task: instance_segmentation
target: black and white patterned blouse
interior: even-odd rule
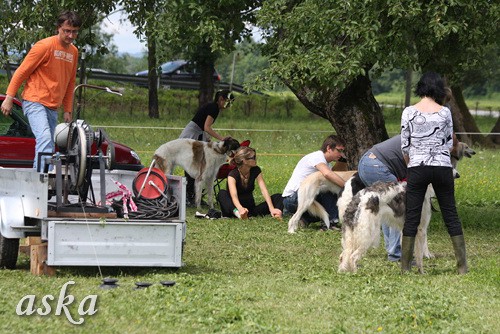
[[[448,108],[443,106],[438,112],[430,113],[422,113],[413,106],[408,106],[403,112],[401,122],[401,147],[404,154],[409,156],[410,159],[407,167],[424,166],[442,166],[451,167],[450,154],[450,150],[453,145],[453,124],[451,112]]]

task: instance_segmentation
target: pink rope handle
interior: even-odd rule
[[[130,205],[130,209],[132,213],[137,211],[137,207],[132,197],[132,193],[126,186],[115,180],[112,181],[118,186],[120,190],[109,193],[106,196],[106,200],[122,195],[122,207],[123,205],[124,218],[129,218],[128,215],[128,205]]]

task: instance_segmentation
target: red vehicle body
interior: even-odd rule
[[[14,168],[33,168],[35,149],[35,139],[28,122],[22,111],[22,104],[18,99],[14,99],[13,109],[10,118],[0,114],[0,166]],[[139,156],[131,148],[119,143],[112,141],[114,148],[114,158],[112,164],[113,169],[138,171],[144,167],[141,163]],[[102,151],[106,152],[109,143],[105,140],[101,146]],[[97,154],[97,150],[94,143],[91,149],[91,155]],[[5,95],[0,94],[0,104],[4,101]]]

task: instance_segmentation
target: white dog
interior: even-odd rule
[[[385,223],[402,231],[406,207],[405,203],[406,197],[406,182],[376,182],[375,184],[360,191],[354,195],[348,205],[344,207],[345,203],[343,203],[342,213],[339,206],[339,216],[342,223],[342,252],[340,258],[339,272],[348,271],[355,272],[357,268],[357,261],[372,247],[377,247],[379,243],[381,224]],[[416,264],[420,271],[423,272],[423,263],[424,249],[427,250],[426,241],[427,228],[431,217],[430,197],[433,191],[427,190],[423,204],[421,219],[416,237],[415,248],[415,258]]]
[[[342,250],[338,272],[350,271],[355,272],[357,268],[357,262],[367,251],[371,247],[377,247],[379,243],[381,223],[386,223],[402,231],[404,223],[406,184],[393,182],[388,183],[378,182],[360,191],[358,190],[364,186],[357,174],[346,182],[345,188],[338,201],[339,217],[342,224]],[[434,195],[433,188],[429,186],[424,199],[421,218],[416,237],[414,258],[419,271],[423,274],[423,257],[431,257],[427,244],[427,230],[431,217],[431,199]],[[454,170],[455,178],[459,177],[456,167],[459,160],[465,157],[470,157],[476,153],[464,143],[460,142],[452,152],[451,160]]]
[[[290,218],[288,225],[288,233],[295,233],[298,227],[301,216],[307,211],[314,216],[321,218],[327,227],[329,227],[329,218],[328,214],[320,203],[318,203],[315,199],[318,194],[329,191],[333,193],[340,194],[341,188],[336,184],[331,182],[324,177],[322,173],[318,171],[309,175],[302,181],[297,194],[298,202],[297,212]],[[335,173],[345,180],[349,178],[355,172],[349,171],[350,172],[338,171]]]
[[[203,185],[207,190],[209,208],[213,208],[213,183],[216,177],[219,167],[226,162],[228,154],[236,149],[240,146],[238,141],[231,138],[218,142],[206,142],[183,138],[174,140],[161,145],[154,153],[155,166],[164,171],[167,175],[171,174],[175,166],[181,166],[195,181],[195,201],[197,208],[200,208]]]

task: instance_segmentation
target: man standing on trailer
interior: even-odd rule
[[[39,172],[44,172],[44,158],[40,163],[40,169],[38,169],[38,152],[44,152],[53,153],[55,148],[54,139],[54,131],[57,124],[58,115],[57,111],[62,105],[64,109],[64,122],[70,122],[73,103],[73,92],[75,84],[78,61],[78,50],[73,44],[82,23],[81,18],[73,11],[63,11],[59,16],[56,23],[56,35],[38,41],[31,49],[19,67],[15,72],[7,89],[6,97],[0,108],[5,116],[9,116],[13,106],[13,99],[23,82],[26,82],[22,95],[23,99],[23,111],[28,119],[36,141],[34,163],[34,167]]]

